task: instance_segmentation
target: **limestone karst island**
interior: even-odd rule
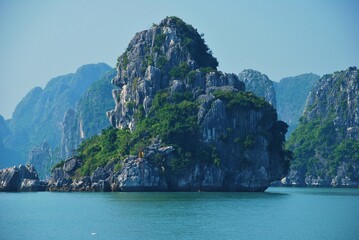
[[[320,77],[314,74],[305,74],[273,82],[263,73],[249,69],[237,74],[217,71],[218,61],[195,28],[176,17],[167,17],[147,30],[136,33],[124,52],[119,53],[115,70],[105,64],[91,64],[80,67],[77,72],[52,79],[44,88],[33,88],[17,106],[11,120],[0,119],[0,148],[1,154],[0,191],[198,191],[263,192],[271,185],[298,186],[359,187],[359,70],[353,67]]]

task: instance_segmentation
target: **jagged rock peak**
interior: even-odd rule
[[[128,83],[126,82],[137,77],[143,77],[149,65],[161,70],[164,80],[171,78],[168,73],[173,67],[183,63],[187,63],[189,69],[194,70],[203,67],[209,67],[215,70],[219,64],[212,54],[201,35],[190,25],[176,17],[166,17],[159,25],[155,25],[150,29],[136,33],[134,37],[130,42],[125,52],[118,58],[117,67],[118,75],[113,81],[114,84],[120,87]]]
[[[250,69],[246,69],[239,73],[238,76],[239,80],[243,81],[245,83],[245,87],[247,91],[250,91],[257,95],[257,96],[262,97],[267,101],[275,108],[276,108],[276,94],[273,83],[268,77],[268,76],[258,71]]]
[[[153,27],[144,31],[138,32],[130,42],[125,52],[118,58],[117,67],[117,75],[111,82],[122,89],[113,90],[113,97],[116,105],[114,110],[107,112],[110,121],[113,126],[119,128],[124,128],[128,127],[132,129],[136,126],[132,115],[139,110],[144,110],[145,114],[147,115],[151,106],[154,95],[160,90],[171,88],[174,83],[173,89],[185,89],[193,92],[197,92],[197,95],[211,87],[219,87],[227,85],[231,85],[238,90],[244,90],[244,84],[240,82],[235,74],[224,74],[216,70],[218,63],[202,37],[195,28],[176,17],[167,17],[158,25],[153,25]]]

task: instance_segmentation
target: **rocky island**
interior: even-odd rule
[[[245,91],[244,83],[234,74],[223,73],[217,70],[218,63],[205,43],[203,37],[190,25],[175,17],[168,17],[148,30],[137,33],[130,42],[126,50],[118,59],[117,74],[112,81],[119,89],[115,89],[112,93],[116,106],[107,115],[113,127],[102,131],[102,133],[83,142],[77,150],[75,156],[59,163],[53,168],[46,189],[52,191],[263,191],[274,181],[282,179],[288,172],[291,152],[284,149],[285,135],[288,125],[282,121],[278,121],[276,112],[271,104],[249,92]],[[0,190],[8,190],[3,179],[0,185]],[[2,170],[1,179],[6,175],[8,170]]]

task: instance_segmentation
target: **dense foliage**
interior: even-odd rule
[[[225,101],[226,102],[226,106],[228,109],[232,109],[237,107],[248,108],[260,109],[263,108],[271,108],[269,103],[264,100],[264,98],[260,98],[250,92],[239,92],[221,91],[219,90],[214,92],[215,97]]]
[[[316,119],[306,122],[302,120],[301,121],[298,127],[293,133],[287,144],[287,148],[292,150],[294,154],[294,159],[292,163],[292,168],[306,173],[306,175],[319,176],[324,179],[327,177],[335,177],[339,165],[344,162],[351,163],[359,163],[359,141],[348,139],[339,139],[333,122],[335,116],[331,115],[331,117],[324,119]]]

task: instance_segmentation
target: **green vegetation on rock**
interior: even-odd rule
[[[270,104],[262,98],[257,97],[257,96],[250,92],[238,92],[236,93],[228,91],[222,91],[218,90],[213,93],[216,98],[223,100],[226,102],[226,107],[229,109],[238,108],[249,108],[260,109],[266,107],[270,107]]]
[[[357,69],[353,67],[347,70],[324,75],[314,87],[308,98],[304,114],[299,121],[299,126],[292,134],[287,144],[287,148],[293,151],[294,155],[294,159],[292,162],[292,169],[298,172],[303,184],[304,178],[309,177],[305,184],[309,185],[314,184],[327,185],[349,185],[359,181],[358,169],[359,163],[359,154],[358,127],[355,118],[355,107],[358,101],[357,87],[359,82]],[[319,178],[322,182],[317,183],[309,178],[315,179]]]
[[[78,157],[83,159],[83,165],[81,169],[81,174],[88,175],[94,171],[97,167],[106,165],[109,161],[115,161],[119,163],[129,154],[137,155],[140,150],[150,144],[151,140],[157,138],[161,139],[163,145],[172,145],[176,148],[175,156],[171,161],[170,165],[173,171],[177,173],[193,161],[210,160],[205,152],[205,148],[199,140],[199,131],[197,121],[198,104],[194,100],[192,94],[188,92],[171,95],[167,91],[162,91],[157,93],[154,99],[152,107],[148,117],[144,117],[144,114],[142,110],[137,111],[137,121],[136,128],[132,133],[127,129],[119,129],[111,128],[103,131],[101,135],[92,138],[82,143],[78,149]]]
[[[167,91],[160,91],[155,95],[150,112],[146,118],[142,106],[136,113],[136,127],[132,132],[128,129],[119,129],[111,128],[103,131],[101,135],[92,138],[83,142],[77,150],[79,158],[83,159],[83,165],[81,169],[81,175],[90,175],[97,167],[104,166],[110,162],[114,162],[120,165],[127,155],[137,155],[143,149],[150,144],[153,139],[161,139],[163,146],[172,145],[175,150],[174,156],[169,164],[173,173],[178,174],[185,168],[197,162],[209,162],[220,166],[220,159],[214,147],[214,146],[204,144],[200,139],[198,121],[197,117],[199,105],[190,92],[179,93],[171,94]],[[251,93],[243,92],[234,93],[226,91],[217,91],[213,94],[216,98],[225,101],[228,111],[233,111],[238,108],[251,109],[264,109],[265,115],[264,120],[272,121],[276,116],[275,111],[269,103]],[[253,148],[256,144],[254,135],[248,135],[243,139],[237,140],[244,150]],[[280,147],[284,142],[284,136],[275,140]],[[287,129],[274,129],[275,125],[272,129],[274,137],[276,132],[285,132]],[[226,136],[219,136],[221,141],[226,141]],[[227,128],[227,134],[230,135],[233,130]],[[283,156],[290,151],[284,151]]]
[[[218,61],[212,56],[212,52],[206,44],[203,35],[198,34],[197,30],[190,25],[186,23],[181,19],[177,17],[171,16],[173,17],[168,17],[170,25],[174,25],[178,31],[184,48],[188,50],[192,56],[195,61],[199,64],[199,67],[209,67],[213,69],[216,69],[218,65]]]

